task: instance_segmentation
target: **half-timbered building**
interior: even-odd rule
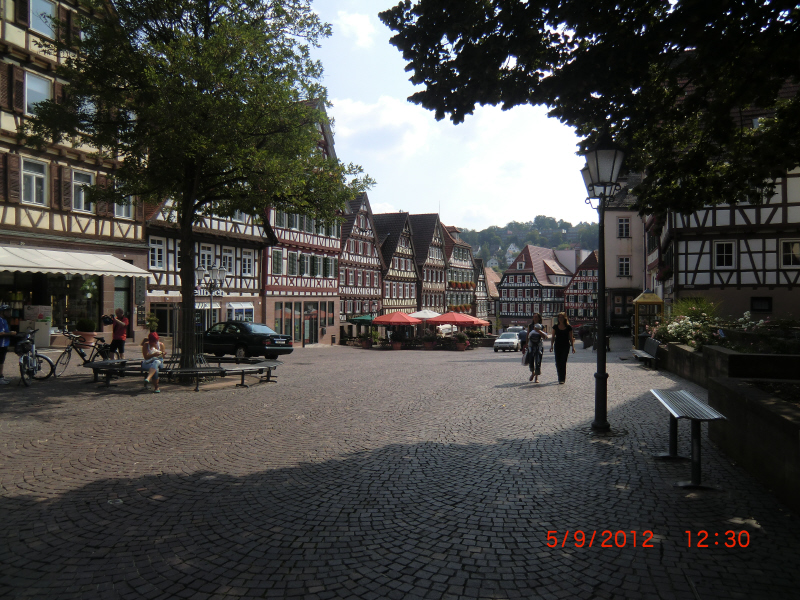
[[[417,303],[418,275],[411,223],[407,212],[374,214],[374,220],[385,267],[383,274],[383,314],[398,312],[412,313],[417,311]]]
[[[339,318],[342,323],[348,319],[364,315],[379,316],[382,306],[382,272],[387,268],[383,260],[383,256],[378,247],[373,216],[367,194],[364,193],[347,205],[342,226],[341,251],[338,266],[339,288]]]
[[[670,212],[660,219],[648,219],[649,232],[652,236],[649,259],[651,282],[669,304],[680,298],[703,297],[720,304],[722,314],[739,314],[748,311],[761,316],[797,313],[797,287],[800,283],[800,169],[794,169],[778,180],[775,195],[760,205],[741,203],[734,206],[723,204],[707,207],[686,215]]]
[[[577,326],[586,323],[595,323],[597,319],[598,289],[598,275],[599,265],[597,251],[594,251],[578,266],[569,284],[564,292],[564,301],[565,310],[572,324]]]
[[[488,298],[488,319],[491,323],[490,331],[494,331],[496,324],[496,318],[499,312],[499,302],[500,296],[497,286],[501,280],[500,276],[492,267],[485,267],[484,271]]]
[[[79,35],[77,12],[86,10],[77,4],[42,1],[5,2],[2,14],[2,46],[0,50],[0,301],[13,305],[12,329],[22,328],[23,306],[33,307],[51,322],[38,324],[37,343],[50,345],[51,328],[74,328],[78,319],[92,321],[99,330],[101,316],[121,307],[132,323],[128,335],[134,339],[146,330],[145,288],[147,251],[144,235],[144,210],[133,202],[117,205],[91,203],[85,186],[102,185],[118,163],[95,156],[93,147],[53,144],[41,149],[20,144],[16,133],[39,101],[61,99],[66,82],[55,76],[55,68],[67,57],[47,54],[38,43]],[[59,33],[50,17],[75,26]]]
[[[262,225],[257,218],[236,213],[231,218],[214,215],[203,216],[194,227],[195,245],[195,267],[203,267],[207,272],[213,266],[224,267],[226,274],[223,285],[210,296],[207,289],[195,282],[195,322],[198,330],[214,323],[227,320],[264,322],[264,307],[261,291],[263,250],[276,239],[270,228]],[[159,332],[175,332],[177,314],[173,311],[181,305],[181,282],[179,262],[180,250],[180,233],[171,204],[169,200],[147,220],[148,267],[152,277],[147,291],[151,309],[159,319]]]
[[[500,294],[500,307],[499,316],[503,327],[529,324],[534,313],[539,312],[544,319],[553,320],[559,312],[564,311],[564,301],[563,292],[573,275],[558,259],[552,249],[526,245],[513,261],[509,268],[504,272],[500,282],[497,286]]]
[[[475,258],[474,261],[475,268],[474,269],[475,295],[473,315],[480,319],[486,320],[488,316],[489,297],[487,288],[484,263],[483,259]]]
[[[438,214],[413,214],[409,216],[413,231],[415,253],[418,271],[420,275],[417,292],[417,306],[419,310],[430,310],[441,313],[446,311],[446,275],[445,234]]]
[[[474,265],[471,246],[460,238],[460,232],[455,226],[444,226],[445,240],[445,252],[447,259],[447,311],[474,313],[475,287],[475,280]]]
[[[335,221],[326,224],[306,216],[269,209],[268,220],[277,239],[276,244],[266,249],[267,268],[264,279],[264,292],[266,307],[266,322],[277,331],[292,336],[295,342],[304,345],[319,343],[330,343],[330,336],[335,334],[339,326],[339,257],[341,253],[341,224]]]

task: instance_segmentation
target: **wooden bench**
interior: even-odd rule
[[[723,415],[694,396],[690,392],[683,390],[664,390],[650,389],[651,393],[665,406],[670,413],[669,453],[657,455],[657,458],[668,459],[686,459],[678,455],[678,419],[689,419],[691,423],[691,481],[678,482],[674,485],[681,487],[702,487],[701,482],[701,425],[703,421],[727,420]]]
[[[632,351],[633,355],[637,357],[637,359],[643,359],[652,363],[653,367],[657,369],[657,355],[660,342],[652,338],[648,338],[645,342],[644,350],[633,349]]]

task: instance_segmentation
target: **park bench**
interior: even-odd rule
[[[685,390],[664,390],[650,389],[651,393],[666,407],[670,414],[669,453],[655,456],[664,459],[686,459],[678,455],[678,419],[689,419],[691,423],[691,481],[679,482],[675,484],[680,487],[701,487],[701,425],[703,421],[726,420],[726,417]]]
[[[97,383],[101,374],[104,378],[106,387],[110,386],[111,379],[114,377],[122,377],[132,375],[139,375],[142,373],[141,368],[141,360],[134,360],[121,359],[117,360],[96,361],[84,363],[84,367],[92,369],[94,378],[90,383]]]
[[[226,357],[207,357],[208,362],[217,362],[218,367],[222,368],[225,372],[224,376],[235,374],[241,375],[241,382],[235,385],[238,387],[250,387],[245,382],[245,375],[259,375],[262,382],[268,383],[275,382],[276,376],[272,374],[278,367],[284,364],[282,361],[258,358],[248,358],[238,359]]]
[[[653,367],[657,369],[657,355],[660,342],[652,338],[648,338],[645,342],[644,350],[633,349],[631,352],[639,359],[643,359],[652,363]]]

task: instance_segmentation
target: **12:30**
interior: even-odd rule
[[[749,532],[745,530],[737,531],[729,530],[724,532],[723,536],[727,538],[723,543],[724,546],[729,548],[738,547],[746,548],[750,542]],[[710,543],[709,538],[709,532],[704,530],[697,531],[697,537],[695,547],[702,548],[708,548]],[[712,546],[716,546],[720,545],[719,537],[720,533],[714,533],[712,538],[713,542]],[[687,547],[692,547],[692,531],[685,531],[688,537]]]

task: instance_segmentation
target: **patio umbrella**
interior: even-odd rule
[[[440,313],[427,309],[425,309],[420,311],[410,314],[411,317],[420,319],[424,321],[436,317],[440,316]]]
[[[475,318],[465,314],[452,312],[448,312],[439,316],[431,318],[426,321],[429,323],[434,323],[438,325],[443,324],[448,324],[460,326],[466,326],[475,324]]]
[[[408,325],[419,324],[423,321],[412,317],[406,313],[400,312],[393,312],[373,319],[372,323],[376,325]]]
[[[370,315],[360,315],[362,316],[348,318],[346,322],[359,325],[370,325],[373,321],[373,317]]]

